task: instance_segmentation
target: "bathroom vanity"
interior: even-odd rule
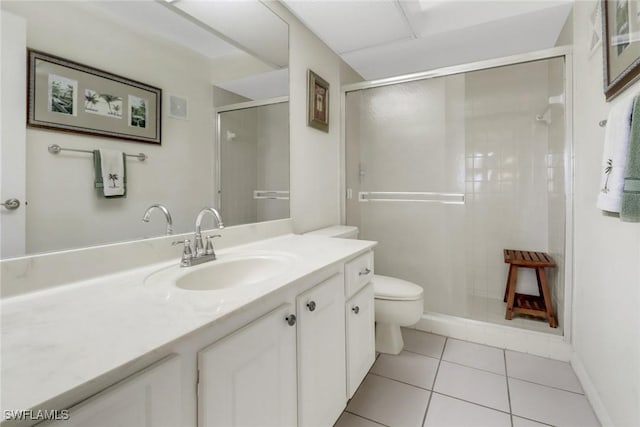
[[[374,361],[374,329],[372,249],[376,242],[288,234],[219,250],[218,260],[188,268],[179,268],[177,259],[13,297],[2,299],[2,409],[6,420],[8,411],[31,410],[34,418],[40,409],[61,411],[53,425],[68,426],[160,425],[175,426],[230,426],[237,425],[308,426],[333,425]],[[4,421],[3,425],[33,425],[36,420]]]

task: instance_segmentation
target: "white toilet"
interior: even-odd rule
[[[404,345],[400,327],[413,325],[418,322],[423,312],[423,288],[413,283],[396,278],[374,274],[373,279],[375,297],[376,345],[376,351],[381,353],[396,354],[401,352]],[[306,234],[333,237],[358,239],[358,228],[351,226],[334,226],[313,231]]]

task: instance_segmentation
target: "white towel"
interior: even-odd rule
[[[619,213],[621,209],[625,172],[628,154],[632,110],[634,105],[635,95],[622,99],[611,108],[607,120],[604,143],[601,184],[596,207],[605,211]]]
[[[125,194],[125,175],[124,156],[123,152],[114,150],[100,149],[102,180],[103,178],[103,191],[105,197],[117,196],[121,196]]]

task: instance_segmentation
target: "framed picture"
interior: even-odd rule
[[[84,65],[41,52],[28,49],[28,101],[27,124],[30,127],[100,136],[156,144],[161,144],[161,106],[162,90],[151,86]]]
[[[640,77],[640,5],[638,1],[624,0],[601,0],[602,23],[603,33],[602,39],[603,51],[604,91],[607,102],[622,92]]]
[[[308,70],[308,126],[310,126],[328,133],[329,127],[329,83],[310,70]]]

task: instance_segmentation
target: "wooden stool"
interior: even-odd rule
[[[505,249],[504,252],[504,262],[510,264],[505,292],[504,301],[507,302],[507,306],[505,318],[511,321],[513,313],[520,313],[547,319],[552,328],[557,328],[557,322],[553,312],[552,304],[545,272],[545,267],[555,267],[555,263],[547,253]],[[518,267],[533,268],[536,272],[538,287],[540,296],[529,295],[516,293],[516,287]]]

